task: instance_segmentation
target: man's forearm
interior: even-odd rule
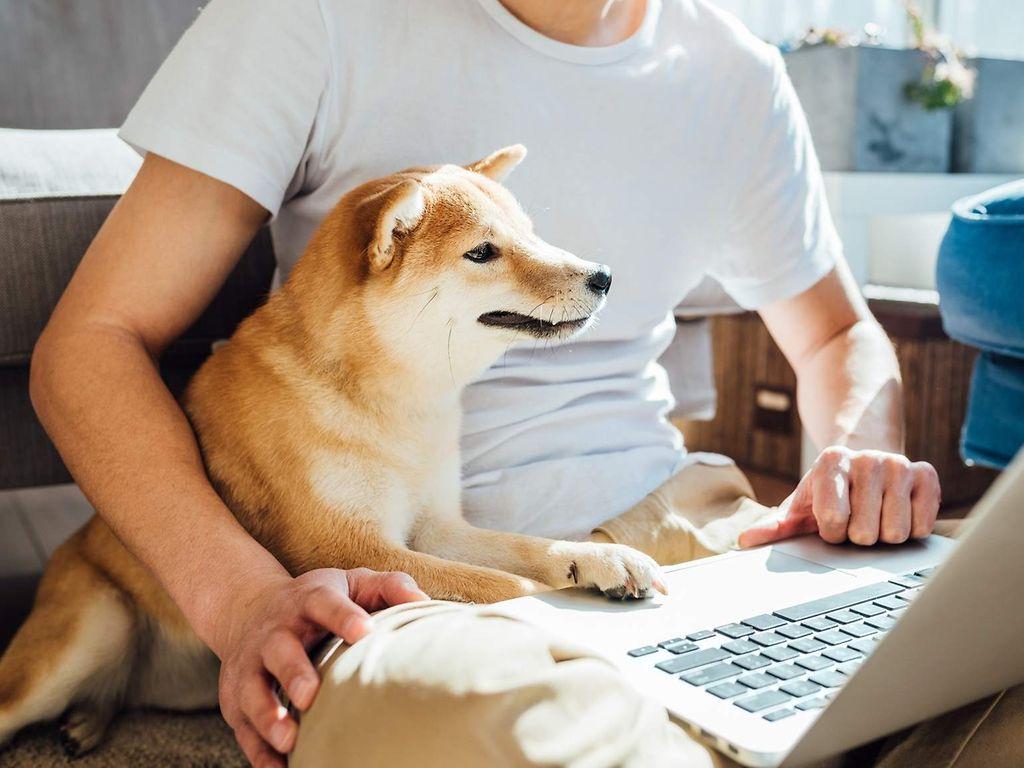
[[[904,445],[904,424],[902,390],[898,361],[891,343],[880,326],[874,320],[860,320],[834,336],[801,361],[797,368],[799,409],[804,426],[819,448],[831,445],[845,445],[855,449],[874,449],[902,453]]]
[[[216,649],[217,618],[228,600],[245,599],[253,589],[288,577],[281,565],[242,528],[209,484],[189,422],[157,374],[157,369],[140,340],[124,330],[108,327],[47,331],[34,354],[31,386],[33,402],[40,418],[87,497],[127,547],[148,566],[172,596],[203,640]]]

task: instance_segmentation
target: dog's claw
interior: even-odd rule
[[[81,746],[78,740],[68,732],[65,728],[61,728],[59,734],[59,739],[62,749],[69,758],[75,758],[80,757],[82,753]]]

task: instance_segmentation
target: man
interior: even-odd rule
[[[299,709],[309,708],[319,684],[304,648],[327,629],[352,642],[372,629],[367,611],[424,597],[404,575],[321,570],[293,578],[242,529],[210,486],[188,422],[160,380],[154,360],[209,302],[253,235],[270,215],[282,273],[287,273],[320,219],[343,192],[361,181],[407,166],[443,161],[466,162],[504,143],[524,142],[532,156],[508,183],[548,241],[613,266],[616,289],[597,329],[577,344],[545,351],[514,351],[466,392],[464,442],[466,515],[477,524],[544,535],[582,537],[698,464],[664,416],[671,402],[664,373],[654,362],[673,336],[672,308],[708,272],[744,306],[757,310],[798,374],[800,416],[817,444],[829,447],[780,513],[721,539],[716,546],[753,545],[813,530],[830,542],[895,543],[931,533],[940,491],[933,468],[904,459],[899,373],[892,347],[867,310],[844,264],[805,123],[778,53],[702,0],[440,0],[428,3],[367,0],[213,0],[165,63],[122,128],[122,136],[147,154],[142,169],[90,248],[36,349],[31,388],[37,410],[83,490],[120,537],[155,573],[222,662],[221,709],[251,762],[278,766],[296,742],[297,727],[270,692],[276,678]]]

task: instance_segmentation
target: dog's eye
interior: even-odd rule
[[[492,260],[498,257],[499,253],[497,248],[492,244],[487,241],[464,253],[463,257],[476,263],[484,263]]]

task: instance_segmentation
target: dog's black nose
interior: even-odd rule
[[[605,265],[600,265],[596,271],[589,276],[587,283],[588,287],[597,294],[608,294],[612,280],[612,276],[610,268]]]

